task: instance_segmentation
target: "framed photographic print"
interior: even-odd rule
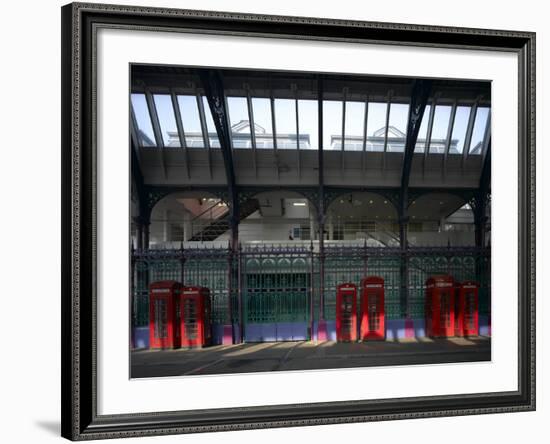
[[[75,3],[62,7],[62,171],[63,177],[62,436],[74,440],[522,411],[535,409],[535,185],[535,68],[534,33],[137,7]]]

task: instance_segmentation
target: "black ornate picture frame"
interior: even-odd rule
[[[201,432],[448,416],[527,411],[535,409],[535,34],[527,32],[461,28],[297,17],[275,16],[78,3],[62,7],[62,325],[62,437],[73,440],[99,439]],[[518,204],[518,329],[517,333],[518,387],[516,391],[392,398],[381,400],[350,400],[310,403],[103,415],[98,415],[97,345],[97,262],[96,223],[98,215],[97,198],[97,97],[96,66],[97,32],[98,28],[134,30],[204,33],[208,34],[349,43],[510,52],[517,55],[518,65]]]

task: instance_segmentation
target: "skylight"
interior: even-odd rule
[[[227,97],[227,101],[229,117],[232,135],[232,140],[233,148],[251,148],[251,136],[250,119],[248,111],[248,107],[247,98],[243,97]]]
[[[137,126],[136,130],[139,144],[146,147],[156,146],[156,142],[147,104],[145,94],[131,94],[131,103]]]
[[[447,134],[452,107],[445,105],[436,105],[432,133],[430,141],[429,152],[431,154],[444,154],[446,144]]]
[[[155,106],[159,121],[164,147],[181,147],[181,145],[178,134],[177,128],[171,96],[167,94],[155,94],[154,97]]]
[[[203,138],[196,96],[186,95],[179,95],[177,98],[181,116],[183,128],[184,130],[186,143],[189,148],[200,148],[205,146]]]
[[[363,145],[365,117],[365,102],[360,102],[350,101],[346,103],[345,130],[345,140],[344,149],[350,151],[363,151]]]
[[[477,110],[469,151],[469,155],[478,155],[482,154],[484,141],[486,130],[489,114],[489,107],[478,107]]]
[[[378,152],[384,151],[384,144],[386,120],[387,108],[387,104],[382,102],[369,102],[368,106],[367,143],[366,150]]]
[[[456,111],[451,139],[451,143],[449,149],[449,154],[461,154],[463,153],[468,124],[471,108],[467,106],[457,106]]]

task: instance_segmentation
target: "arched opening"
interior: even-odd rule
[[[389,199],[381,194],[370,192],[350,192],[339,196],[330,203],[327,210],[326,227],[326,239],[335,243],[344,242],[359,242],[363,245],[366,241],[368,247],[392,247],[399,246],[399,231],[397,210]]]
[[[448,193],[427,193],[412,201],[409,208],[408,240],[410,246],[447,247],[475,246],[475,229],[474,216],[471,206],[461,196]]]
[[[290,244],[294,245],[318,239],[317,210],[310,200],[298,192],[286,190],[274,190],[258,193],[249,199],[257,202],[257,209],[247,216],[241,219],[239,225],[239,239],[242,244]]]
[[[152,208],[149,231],[149,244],[151,248],[179,248],[182,242],[208,242],[219,241],[221,236],[229,229],[227,219],[229,212],[229,206],[219,197],[212,193],[204,191],[188,191],[169,194],[162,199]]]

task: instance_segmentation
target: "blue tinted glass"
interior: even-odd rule
[[[140,145],[143,146],[156,146],[156,143],[150,116],[145,96],[145,94],[131,94],[131,99],[132,107],[138,128],[136,130]]]
[[[167,94],[154,94],[154,100],[162,135],[163,141],[165,147],[179,147],[181,146],[178,134],[176,122],[172,103],[171,96]]]

